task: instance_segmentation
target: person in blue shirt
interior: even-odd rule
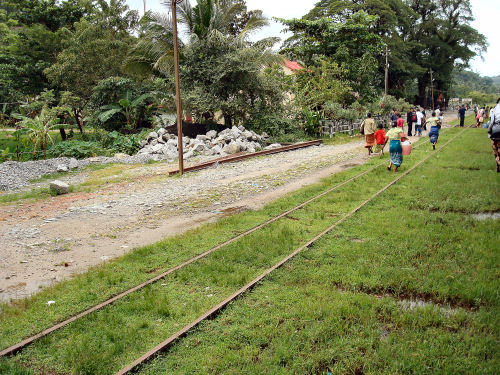
[[[391,122],[393,123],[393,127],[395,123],[397,126],[397,119],[398,119],[397,115],[398,113],[396,109],[393,109],[391,116]]]
[[[464,127],[464,122],[466,110],[464,106],[465,105],[461,105],[458,111],[458,113],[460,121],[460,127]]]

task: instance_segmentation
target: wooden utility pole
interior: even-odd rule
[[[436,109],[434,107],[434,97],[433,80],[433,72],[431,67],[430,69],[430,73],[431,89],[431,94],[432,110]]]
[[[173,34],[174,60],[174,69],[176,89],[176,99],[177,121],[178,145],[179,172],[182,177],[184,169],[183,166],[183,149],[182,116],[181,100],[180,87],[179,64],[178,42],[177,31],[176,6],[176,2],[182,2],[182,0],[172,0],[171,5],[172,14]]]
[[[143,0],[144,14],[143,12],[144,16],[146,12],[146,0]]]
[[[385,73],[385,93],[386,97],[388,93],[388,70],[389,66],[388,61],[388,47],[386,44],[386,56]]]

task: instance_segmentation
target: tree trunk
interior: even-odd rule
[[[67,138],[67,136],[64,128],[60,128],[59,130],[60,132],[62,141],[65,141]]]
[[[418,103],[414,103],[421,106],[425,106],[425,93],[427,81],[423,78],[422,79],[418,79]]]
[[[74,116],[79,130],[82,135],[83,133],[83,129],[81,116],[78,110],[76,108],[74,111]]]
[[[224,114],[224,122],[225,126],[232,127],[233,125],[232,120],[232,116],[230,115]]]

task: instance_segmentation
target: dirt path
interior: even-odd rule
[[[126,253],[134,248],[156,242],[168,236],[175,235],[232,213],[248,209],[257,209],[269,202],[287,193],[316,182],[327,176],[365,162],[367,158],[362,141],[357,140],[347,144],[335,146],[318,146],[252,159],[186,174],[181,178],[168,176],[167,171],[173,168],[172,164],[162,163],[150,165],[120,167],[114,176],[114,165],[97,172],[109,177],[109,183],[91,193],[76,193],[55,197],[41,201],[0,206],[0,300],[19,299],[27,296],[46,286]],[[82,173],[66,177],[68,181],[83,181],[88,178],[88,174]]]

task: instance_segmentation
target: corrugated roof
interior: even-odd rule
[[[303,69],[303,68],[300,64],[295,61],[291,61],[287,60],[285,62],[285,66],[291,70],[294,71]]]

